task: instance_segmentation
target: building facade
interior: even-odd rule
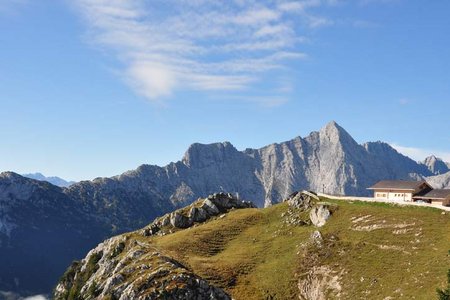
[[[377,183],[373,186],[367,189],[374,191],[374,198],[385,200],[400,201],[410,202],[414,201],[414,196],[421,193],[426,194],[434,189],[425,181],[413,181],[391,180],[387,180],[385,181],[381,181]]]

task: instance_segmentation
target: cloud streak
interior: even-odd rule
[[[427,157],[433,155],[434,155],[439,158],[440,158],[446,162],[450,162],[450,152],[441,151],[437,150],[427,149],[412,147],[407,147],[399,145],[395,143],[391,143],[391,146],[401,153],[417,161],[422,161]]]
[[[16,13],[17,9],[21,8],[23,6],[28,3],[29,0],[11,0],[7,1],[0,1],[0,14],[12,14]]]
[[[213,90],[236,91],[251,89],[266,72],[286,69],[289,62],[306,58],[306,54],[296,50],[305,39],[299,31],[330,25],[333,21],[309,13],[309,9],[323,5],[319,0],[290,1],[284,0],[249,1],[237,0],[158,0],[150,1],[138,0],[134,1],[112,0],[76,0],[76,7],[88,24],[88,38],[93,44],[113,53],[122,65],[121,73],[125,81],[135,92],[152,101],[158,101],[173,94],[177,90],[190,90],[209,91]]]

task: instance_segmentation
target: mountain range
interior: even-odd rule
[[[61,178],[56,176],[52,176],[48,177],[44,175],[41,173],[38,172],[36,173],[20,174],[24,177],[25,177],[37,180],[44,181],[48,182],[54,185],[61,187],[67,187],[76,182],[72,181],[67,181]]]
[[[0,290],[19,292],[25,295],[50,292],[58,277],[72,260],[81,257],[91,248],[106,237],[140,228],[159,216],[191,203],[200,197],[222,191],[232,193],[242,199],[252,200],[258,207],[269,206],[279,202],[296,190],[306,189],[333,194],[368,195],[367,187],[382,179],[418,179],[427,178],[434,186],[441,187],[450,187],[450,171],[447,164],[432,156],[423,162],[417,162],[399,153],[385,142],[370,142],[360,145],[344,129],[332,121],[320,130],[303,138],[298,137],[286,142],[272,144],[259,149],[238,150],[229,142],[209,144],[192,144],[180,161],[163,166],[143,165],[134,170],[109,178],[97,178],[91,181],[82,181],[62,188],[43,181],[27,178],[11,172],[0,173],[0,286]]]

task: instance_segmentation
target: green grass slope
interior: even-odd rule
[[[298,298],[300,293],[298,283],[311,274],[307,271],[327,265],[337,277],[336,282],[341,288],[330,293],[325,292],[326,298],[353,299],[436,299],[436,287],[445,286],[447,270],[450,266],[450,215],[435,209],[416,207],[403,207],[378,203],[334,201],[325,199],[329,202],[336,203],[339,207],[324,227],[319,229],[324,238],[323,244],[319,246],[309,242],[312,232],[318,229],[313,226],[296,226],[287,224],[284,216],[289,206],[285,203],[268,208],[236,210],[205,224],[164,236],[151,238],[154,245],[190,267],[197,274],[229,292],[236,299],[285,299]],[[136,236],[139,240],[145,237]]]
[[[450,214],[430,208],[352,201],[321,200],[336,204],[337,208],[326,224],[321,229],[307,224],[308,214],[304,212],[294,211],[286,202],[263,209],[250,208],[234,210],[187,229],[179,229],[172,233],[160,236],[144,236],[141,231],[131,232],[118,237],[123,245],[119,248],[122,252],[117,258],[130,256],[137,248],[157,251],[179,262],[189,270],[215,286],[223,289],[235,299],[374,299],[386,300],[399,299],[437,299],[436,288],[445,286],[447,271],[450,267]],[[120,264],[138,265],[147,263],[142,257],[129,261],[124,259]],[[125,282],[135,275],[124,273]],[[145,276],[145,269],[140,268],[140,276]],[[154,266],[147,271],[154,272]],[[293,216],[298,219],[292,223]],[[312,239],[313,235],[321,237]]]

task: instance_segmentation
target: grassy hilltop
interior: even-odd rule
[[[447,270],[450,266],[450,214],[431,208],[393,205],[378,203],[335,201],[328,199],[320,199],[335,204],[339,207],[324,226],[320,228],[309,225],[292,224],[292,210],[286,202],[263,209],[250,208],[234,210],[198,225],[162,236],[144,236],[138,231],[122,235],[124,254],[135,245],[148,245],[149,249],[161,252],[179,262],[191,272],[206,280],[212,285],[223,289],[235,299],[294,299],[350,299],[436,299],[436,288],[445,286]],[[306,213],[300,213],[297,218],[306,220]],[[143,263],[130,261],[130,265]]]

